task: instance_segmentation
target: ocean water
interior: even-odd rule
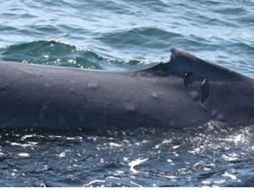
[[[197,0],[193,1],[183,0],[107,0],[103,1],[95,0],[91,1],[69,0],[18,0],[12,1],[2,0],[0,4],[0,60],[16,61],[20,62],[75,67],[86,69],[119,70],[132,70],[141,65],[169,60],[171,47],[176,47],[189,51],[198,56],[254,78],[254,0]],[[184,130],[133,129],[117,131],[113,130],[101,131],[36,131],[32,130],[18,131],[1,130],[0,135],[0,186],[254,186],[254,126],[239,126],[235,128],[209,125],[208,127]]]

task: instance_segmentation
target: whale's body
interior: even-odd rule
[[[248,125],[253,123],[254,109],[254,81],[250,78],[202,60],[182,51],[173,49],[171,59],[168,63],[162,63],[147,69],[130,72],[117,72],[93,71],[70,68],[11,63],[2,61],[0,65],[0,128],[88,128],[113,127],[119,128],[142,127],[171,128],[182,128],[199,126],[211,121],[221,121],[231,125]]]

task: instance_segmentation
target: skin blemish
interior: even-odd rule
[[[49,83],[44,83],[44,85],[47,89],[48,88],[52,85]]]
[[[189,94],[190,98],[194,101],[197,101],[200,97],[199,93],[196,91],[193,91],[189,92]]]
[[[217,120],[221,121],[225,121],[225,117],[221,114],[218,114],[216,117]]]
[[[45,116],[46,118],[46,114],[49,110],[50,109],[48,105],[44,104],[46,105],[42,105],[40,109],[39,117],[39,121],[41,122],[45,122],[46,120]]]
[[[98,88],[98,84],[94,82],[89,82],[88,84],[88,88],[93,89],[97,89]]]
[[[125,107],[125,111],[126,109],[127,113],[130,113],[131,114],[136,112],[136,106],[132,104],[126,104]]]
[[[169,123],[169,127],[175,127],[175,122],[171,121]]]
[[[160,99],[159,98],[159,96],[157,92],[153,92],[151,95],[154,100]]]
[[[216,118],[217,114],[218,114],[216,110],[212,110],[211,115],[213,118]]]

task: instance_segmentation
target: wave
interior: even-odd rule
[[[147,48],[168,48],[170,44],[170,41],[177,38],[181,38],[183,36],[180,34],[167,31],[158,28],[148,27],[140,27],[138,28],[134,28],[129,30],[125,30],[117,31],[101,34],[101,36],[97,38],[99,40],[104,43],[114,47],[121,48],[128,47],[128,48],[132,47],[136,48],[142,46],[140,47]]]
[[[134,69],[140,65],[143,65],[144,60],[125,60],[103,54],[103,55],[91,50],[78,48],[78,47],[61,42],[53,41],[36,41],[32,42],[12,45],[4,48],[0,48],[0,59],[6,61],[11,61],[18,62],[39,64],[50,65],[64,66],[71,67],[75,67],[87,69],[117,70],[129,70]]]

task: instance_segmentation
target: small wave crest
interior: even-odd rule
[[[100,54],[92,50],[81,48],[61,42],[53,41],[36,41],[28,43],[17,44],[5,47],[0,49],[0,59],[6,61],[10,61],[28,63],[48,65],[55,65],[60,66],[75,67],[85,69],[90,69],[113,70],[120,70],[135,69],[139,65],[146,63],[148,61],[135,59],[131,60],[126,60],[110,56],[111,55]]]
[[[137,47],[141,47],[146,49],[150,48],[163,49],[168,49],[172,40],[183,37],[182,36],[182,35],[178,33],[171,32],[157,28],[151,27],[137,27],[139,28],[134,28],[127,30],[123,30],[105,33],[100,35],[102,36],[98,37],[98,39],[102,42],[115,48],[126,49],[131,48],[136,49]]]

